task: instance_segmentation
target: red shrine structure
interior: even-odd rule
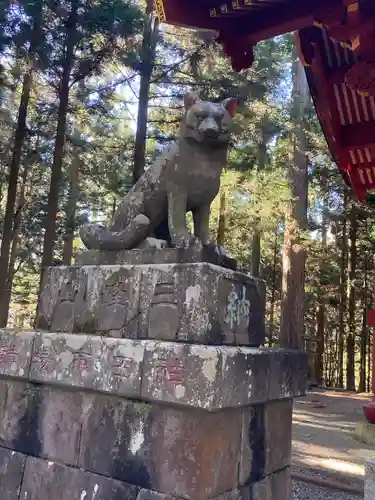
[[[331,152],[345,181],[361,202],[375,203],[375,2],[370,0],[154,0],[160,22],[215,31],[226,56],[230,58],[234,70],[240,71],[251,66],[254,59],[253,48],[259,41],[295,30],[300,58],[304,64],[314,103]]]
[[[254,46],[262,40],[289,32],[296,32],[296,41],[299,55],[304,66],[317,113],[331,153],[346,183],[356,195],[359,201],[375,206],[375,0],[175,0],[154,0],[159,20],[170,24],[215,31],[224,53],[230,59],[234,70],[239,71],[250,67],[254,60]],[[373,391],[375,395],[375,346],[373,356]],[[369,326],[375,326],[375,311],[369,315]],[[375,400],[368,405],[375,422]]]

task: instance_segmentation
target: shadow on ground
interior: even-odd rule
[[[369,399],[369,395],[359,395],[355,393],[329,391],[318,389],[308,393],[306,397],[296,400],[294,405],[293,428],[293,467],[297,469],[312,469],[324,471],[328,475],[339,475],[355,479],[362,479],[364,474],[364,461],[368,458],[375,455],[374,447],[357,441],[354,434],[356,424],[364,421],[362,406],[364,402]]]

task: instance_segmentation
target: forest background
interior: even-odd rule
[[[77,228],[88,220],[104,222],[113,214],[119,201],[141,174],[177,135],[184,92],[194,90],[204,99],[237,98],[238,108],[227,168],[223,174],[221,190],[211,209],[211,235],[246,271],[267,281],[267,345],[301,347],[316,353],[311,357],[316,381],[322,385],[365,391],[370,389],[372,331],[366,326],[368,309],[372,306],[375,238],[372,214],[357,204],[344,185],[331,159],[312,104],[303,70],[295,52],[293,34],[259,43],[253,67],[240,73],[233,72],[210,33],[159,25],[148,4],[119,0],[0,0],[0,217],[1,239],[0,270],[0,327],[33,328],[42,268],[49,265],[70,265],[82,247]]]

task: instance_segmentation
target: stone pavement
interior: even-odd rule
[[[315,389],[306,396],[295,401],[293,424],[293,468],[298,469],[314,469],[321,472],[327,476],[344,476],[346,480],[363,480],[364,472],[364,461],[375,455],[374,447],[357,441],[354,436],[355,424],[365,421],[362,410],[362,404],[370,396],[363,394]]]

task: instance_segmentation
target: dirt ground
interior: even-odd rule
[[[375,447],[358,442],[354,436],[354,430],[357,422],[364,422],[362,407],[363,402],[368,399],[369,395],[360,395],[353,393],[322,390],[317,389],[309,392],[307,396],[295,401],[293,425],[293,469],[298,470],[314,469],[321,472],[327,476],[342,476],[349,480],[363,480],[364,470],[364,462],[366,458],[375,456]]]

